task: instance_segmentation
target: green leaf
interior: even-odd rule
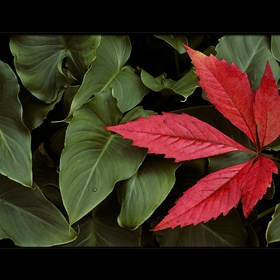
[[[72,224],[80,219],[106,198],[113,190],[116,182],[127,179],[133,175],[141,164],[145,157],[147,152],[146,150],[132,145],[130,140],[124,139],[119,135],[110,132],[104,128],[107,125],[117,124],[120,120],[122,115],[116,105],[116,100],[112,97],[110,89],[96,95],[93,99],[75,112],[67,128],[65,138],[65,146],[62,152],[60,162],[60,187],[64,204],[69,216],[70,223]]]
[[[59,175],[57,169],[56,163],[48,156],[44,148],[44,144],[42,143],[33,153],[32,157],[33,177],[34,183],[38,186],[42,188],[46,185],[50,184],[58,186],[58,179]]]
[[[277,204],[275,208],[275,210],[268,224],[265,235],[267,243],[271,243],[278,242],[280,241],[280,204]]]
[[[167,35],[153,35],[156,37],[160,39],[165,41],[166,42],[174,48],[180,54],[186,53],[186,51],[182,44],[182,42],[186,44],[188,43],[187,37],[184,35],[177,35],[169,34]]]
[[[24,122],[28,127],[30,131],[31,131],[36,128],[43,124],[44,120],[46,119],[49,112],[54,109],[55,105],[60,101],[63,93],[59,93],[56,100],[50,103],[46,103],[41,101],[35,97],[24,88],[20,90],[20,99],[24,110],[23,112],[23,116]]]
[[[265,148],[269,148],[275,151],[279,151],[280,149],[280,136],[278,136],[272,143],[268,145],[269,146]]]
[[[280,35],[273,35],[272,33],[271,38],[271,50],[272,54],[277,61],[280,61]]]
[[[87,215],[76,224],[79,228],[79,234],[76,240],[70,243],[63,245],[63,247],[139,247],[140,239],[141,229],[133,231],[126,229],[122,228],[118,225],[116,215],[110,215],[103,217],[99,217]]]
[[[209,165],[208,172],[211,173],[227,167],[243,163],[249,161],[255,157],[254,153],[250,153],[239,151],[234,151],[228,153],[211,157],[209,157]]]
[[[247,230],[243,222],[236,209],[232,209],[226,216],[222,216],[222,215],[215,220],[211,220],[206,223],[201,223],[195,226],[192,225],[181,228],[169,229],[164,230],[155,232],[155,235],[160,247],[247,247],[249,242]]]
[[[71,106],[68,119],[72,115],[74,111],[87,102],[97,93],[106,91],[109,88],[113,88],[114,96],[117,99],[119,108],[123,113],[135,107],[149,91],[142,83],[139,76],[135,73],[134,69],[128,65],[125,65],[131,53],[131,43],[128,36],[114,35],[102,35],[101,43],[97,50],[97,58],[92,64],[88,72],[85,74],[84,79],[78,91],[75,95]]]
[[[5,177],[0,176],[0,239],[9,238],[17,245],[21,247],[48,247],[66,243],[72,241],[77,237],[77,233],[72,229],[63,215],[49,200],[47,200],[39,188],[24,188],[16,182],[12,181]]]
[[[57,99],[58,95],[65,90],[66,87],[76,80],[81,81],[85,73],[96,56],[96,50],[100,42],[100,35],[78,35],[80,36],[66,35],[12,35],[10,42],[10,48],[11,52],[14,57],[14,63],[17,73],[21,80],[23,85],[27,89],[36,97],[40,100],[46,103],[50,103]]]
[[[280,74],[280,67],[278,63],[271,52],[270,45],[270,35],[227,35],[220,38],[219,42],[216,46],[216,56],[220,59],[225,59],[229,63],[233,62],[240,68],[242,72],[247,72],[253,90],[255,90],[259,87],[261,79],[264,73],[265,68],[267,61],[269,62],[273,72],[276,81],[278,81]]]
[[[175,163],[173,159],[167,159],[157,156],[149,155],[145,160],[134,176],[123,182],[117,188],[121,205],[121,210],[118,218],[118,222],[121,227],[135,230],[137,228],[152,215],[155,210],[163,201],[169,193],[174,185],[176,179],[175,176],[175,171],[180,164]]]
[[[151,110],[144,110],[142,106],[138,106],[134,108],[131,111],[127,112],[120,122],[120,123],[124,123],[128,121],[135,120],[140,117],[148,117],[152,114],[156,114],[157,113]]]
[[[0,91],[0,173],[21,184],[28,187],[32,187],[32,171],[31,138],[30,132],[22,121],[23,110],[18,95],[20,89],[17,78],[15,74],[9,66],[9,65],[0,61],[0,82],[1,86]]]
[[[177,94],[181,95],[186,98],[190,96],[195,90],[198,86],[199,88],[197,75],[195,75],[193,71],[189,71],[181,78],[177,81],[175,81],[171,79],[167,79],[164,74],[161,75],[156,78],[155,78],[143,69],[141,72],[141,78],[146,87],[147,87],[156,92],[163,91],[170,94]]]

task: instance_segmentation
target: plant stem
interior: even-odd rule
[[[257,216],[257,220],[258,220],[271,213],[274,212],[275,208],[275,206],[272,207],[264,211],[258,215]]]
[[[267,157],[273,160],[274,161],[280,162],[280,158],[277,158],[271,155],[263,153],[261,153],[262,156]]]

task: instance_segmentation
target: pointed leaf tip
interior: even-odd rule
[[[182,161],[200,158],[221,154],[232,151],[240,150],[241,151],[247,151],[249,150],[207,123],[185,113],[179,114],[167,112],[163,112],[163,115],[151,115],[147,118],[139,118],[136,120],[113,126],[107,126],[106,128],[123,136],[124,137],[133,141],[133,145],[148,149],[148,153],[160,154],[164,154],[166,158],[174,158],[177,162]]]
[[[278,169],[274,162],[269,158],[264,157],[260,156],[256,162],[253,165],[249,171],[244,181],[242,189],[242,197],[241,199],[244,216],[247,218],[257,203],[263,196],[266,192],[269,187],[271,187],[273,173],[278,174]]]
[[[183,227],[189,225],[196,225],[202,222],[207,223],[211,218],[215,219],[221,214],[225,215],[233,208],[237,206],[241,198],[242,188],[242,183],[253,163],[254,159],[238,165],[228,167],[212,173],[201,179],[193,186],[185,191],[182,196],[178,199],[173,207],[163,219],[153,230],[156,231],[170,228],[174,228],[178,226]]]
[[[258,135],[259,137],[260,149],[262,149],[269,144],[275,140],[280,134],[280,121],[279,123],[280,113],[279,109],[280,107],[280,99],[278,87],[270,66],[269,63],[267,63],[263,77],[262,77],[260,85],[255,94],[255,101],[253,107],[254,111],[254,115],[256,120]]]

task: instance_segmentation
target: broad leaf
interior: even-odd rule
[[[126,181],[120,183],[117,190],[120,198],[121,208],[118,218],[118,222],[121,227],[133,229],[133,230],[139,227],[144,221],[148,219],[159,206],[167,196],[171,190],[175,182],[175,172],[179,165],[174,163],[174,161],[170,159],[168,160],[161,157],[151,155],[150,157],[147,157],[139,169],[138,169],[136,174]]]
[[[247,36],[234,34],[235,35],[227,35],[220,38],[218,43],[215,48],[217,53],[216,55],[219,60],[224,59],[230,64],[233,62],[239,67],[241,71],[247,73],[251,84],[251,86],[254,91],[259,87],[261,79],[265,70],[265,66],[268,61],[270,63],[275,78],[278,82],[280,75],[280,67],[278,62],[273,55],[273,53],[275,50],[273,35],[258,35],[260,34],[246,35]]]
[[[31,131],[36,128],[43,124],[44,120],[46,120],[47,116],[50,111],[54,109],[55,105],[59,102],[60,102],[63,95],[62,92],[57,96],[56,100],[50,103],[46,103],[41,101],[34,96],[30,93],[24,88],[22,88],[20,92],[20,100],[22,104],[23,110],[24,108],[23,115],[23,119],[25,124],[26,124],[30,131]]]
[[[68,119],[74,112],[74,111],[87,102],[97,93],[106,91],[110,88],[113,88],[114,96],[117,99],[119,108],[123,113],[131,109],[139,103],[148,92],[150,90],[144,86],[139,76],[135,72],[133,68],[126,64],[131,52],[131,43],[128,36],[119,36],[103,35],[99,46],[97,50],[97,56],[95,60],[88,71],[85,75],[80,88],[74,97],[70,110]]]
[[[265,235],[268,244],[269,243],[280,242],[280,204],[277,204],[275,208],[275,210],[268,224]]]
[[[65,146],[62,152],[60,160],[60,185],[63,202],[68,213],[70,223],[72,224],[84,216],[107,197],[113,190],[116,182],[127,179],[133,175],[141,164],[146,155],[146,151],[137,147],[131,145],[131,141],[123,138],[119,135],[114,135],[103,127],[107,125],[117,124],[121,119],[122,115],[117,106],[110,89],[105,92],[102,92],[96,95],[92,100],[75,111],[74,115],[67,128],[65,136]]]
[[[1,86],[0,91],[0,173],[21,184],[28,187],[32,187],[32,171],[31,138],[30,132],[23,122],[22,120],[23,110],[18,95],[20,88],[16,75],[8,65],[0,61],[0,82]]]
[[[50,184],[58,186],[58,178],[59,176],[55,162],[50,158],[45,150],[43,142],[33,153],[32,156],[33,176],[34,183],[38,186],[42,188],[46,185]]]
[[[184,35],[177,35],[169,34],[167,35],[153,35],[156,37],[162,40],[163,40],[174,48],[180,54],[182,54],[186,52],[182,45],[182,41],[183,42],[187,44],[188,42],[187,37]]]
[[[198,82],[197,76],[192,72],[194,71],[189,71],[181,78],[177,81],[175,81],[171,79],[167,79],[164,74],[160,75],[160,76],[155,78],[152,76],[147,72],[143,70],[141,72],[141,78],[143,82],[147,87],[156,92],[162,91],[163,92],[171,94],[179,94],[186,98],[188,98],[195,90],[195,89],[199,87]]]
[[[195,226],[191,225],[182,228],[168,229],[160,231],[155,231],[155,236],[158,242],[160,247],[249,247],[248,233],[243,221],[236,209],[232,209],[226,216],[220,216],[215,220],[211,220],[207,223],[201,223]]]
[[[271,52],[274,58],[278,61],[280,61],[280,35],[278,34],[272,34],[271,37]]]
[[[164,154],[166,158],[175,158],[176,162],[211,156],[237,150],[244,151],[249,151],[249,150],[208,124],[187,114],[164,113],[161,115],[152,115],[148,118],[138,118],[137,120],[113,126],[107,126],[107,129],[122,135],[124,137],[133,140],[133,145],[141,147],[148,148],[149,153]]]
[[[33,189],[29,188],[24,188],[19,184],[0,175],[0,239],[7,238],[11,239],[16,245],[23,247],[48,247],[66,243],[73,241],[77,237],[77,233],[73,230],[61,212],[48,200],[45,197],[38,187]]]
[[[95,59],[96,53],[96,49],[99,45],[100,41],[100,35],[81,35],[77,36],[45,35],[12,35],[10,42],[10,49],[14,58],[14,64],[17,72],[25,88],[29,90],[32,94],[40,100],[46,103],[50,103],[56,100],[59,94],[65,90],[72,83],[77,80],[81,80],[91,63]]]
[[[141,106],[137,106],[125,114],[121,120],[120,123],[126,123],[128,121],[134,120],[140,117],[149,117],[151,113],[152,114],[156,114],[157,113],[151,110],[146,110]]]
[[[113,214],[109,215],[103,216],[94,216],[88,215],[76,223],[75,225],[79,230],[79,234],[77,238],[72,242],[62,245],[62,247],[116,247],[140,247],[141,231],[141,227],[138,229],[133,231],[129,229],[125,229],[120,227],[117,222],[117,217]]]

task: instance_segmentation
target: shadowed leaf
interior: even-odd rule
[[[77,237],[77,233],[72,229],[63,215],[49,200],[47,200],[39,188],[24,188],[20,185],[0,175],[0,239],[7,238],[11,239],[17,245],[23,247],[48,247],[66,243],[72,241]]]
[[[59,35],[12,35],[10,42],[10,49],[14,58],[14,64],[17,72],[25,88],[29,90],[32,94],[40,100],[46,103],[50,103],[56,100],[58,95],[66,89],[72,83],[77,80],[81,80],[88,69],[91,63],[95,59],[96,53],[96,48],[99,46],[101,35],[81,35],[77,36]]]
[[[17,78],[13,71],[7,64],[0,61],[0,82],[1,86],[0,91],[0,173],[21,184],[28,187],[32,187],[32,173],[31,136],[30,132],[23,122],[22,120],[23,110],[18,96],[19,90],[19,86]]]
[[[70,222],[72,224],[84,216],[107,197],[113,190],[116,182],[127,179],[133,175],[141,164],[146,155],[146,151],[137,147],[131,145],[131,141],[123,138],[119,135],[114,135],[104,128],[106,125],[118,123],[121,119],[122,115],[116,104],[116,99],[112,97],[112,92],[109,88],[106,92],[102,92],[98,94],[89,102],[76,111],[66,130],[65,139],[65,146],[62,152],[60,160],[60,185],[63,202],[68,213]]]

